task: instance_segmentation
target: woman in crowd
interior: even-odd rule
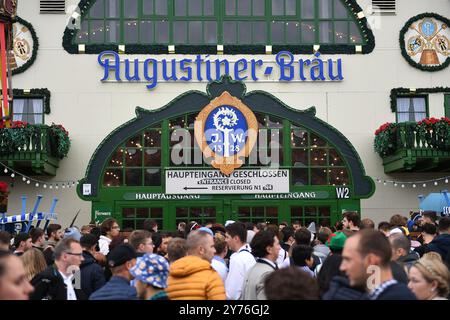
[[[23,263],[25,270],[26,275],[28,280],[31,281],[34,277],[36,275],[44,271],[47,267],[47,265],[43,253],[37,249],[30,249],[32,250],[28,250],[20,257]]]
[[[447,300],[449,293],[450,274],[448,269],[442,261],[440,255],[433,253],[427,253],[412,266],[409,271],[409,281],[408,286],[412,292],[416,295],[417,299],[422,300]]]
[[[26,276],[22,261],[18,257],[7,251],[0,251],[0,300],[29,300],[29,295],[34,289],[28,280]]]

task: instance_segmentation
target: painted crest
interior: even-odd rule
[[[195,122],[194,127],[195,138],[205,157],[209,158],[213,158],[211,165],[227,175],[231,174],[235,169],[241,167],[250,153],[256,142],[258,130],[258,125],[256,117],[250,109],[239,99],[225,91],[218,97],[212,100],[198,115]]]
[[[447,21],[442,21],[435,17],[424,17],[415,21],[408,26],[404,36],[406,54],[414,63],[420,66],[437,68],[444,64],[450,56],[450,32]]]
[[[10,62],[12,69],[19,68],[26,64],[31,58],[33,54],[33,46],[34,40],[31,31],[26,26],[19,22],[13,22],[13,41],[12,54]]]

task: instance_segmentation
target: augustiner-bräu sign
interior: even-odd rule
[[[179,59],[175,58],[158,60],[152,57],[144,59],[137,58],[133,59],[126,58],[122,59],[115,51],[103,51],[98,56],[98,63],[103,69],[103,82],[140,82],[147,83],[147,89],[154,89],[160,81],[171,82],[209,81],[218,80],[224,75],[228,75],[239,81],[291,81],[310,81],[314,82],[333,81],[342,81],[344,78],[343,74],[342,59],[322,59],[320,52],[306,58],[296,59],[292,53],[287,51],[279,52],[273,59],[265,60],[253,58],[249,59],[243,58],[230,60],[221,56],[197,55],[193,58],[187,58]]]

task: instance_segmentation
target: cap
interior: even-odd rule
[[[202,228],[197,229],[197,231],[202,231],[207,233],[214,237],[214,235],[213,231],[209,228],[205,227],[200,227]]]
[[[328,247],[332,250],[342,250],[344,247],[347,236],[342,232],[338,232],[333,235],[331,235],[329,240],[327,242]]]
[[[165,258],[157,254],[145,254],[144,256],[137,258],[136,264],[130,270],[131,275],[136,279],[142,282],[153,286],[154,287],[164,289],[162,288],[167,288],[167,281],[169,273],[169,264]]]
[[[77,228],[73,227],[65,229],[64,238],[72,238],[78,241],[80,241],[81,237],[81,233],[79,232]]]
[[[228,220],[226,221],[224,226],[227,227],[227,226],[232,224],[236,222],[233,220]]]
[[[135,251],[134,248],[127,244],[121,244],[112,250],[108,255],[108,266],[112,268],[112,267],[116,267],[122,265],[131,260],[136,258],[137,256]]]

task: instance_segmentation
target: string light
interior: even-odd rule
[[[0,162],[0,163],[4,168],[3,173],[7,173],[11,172],[10,176],[14,179],[17,176],[22,177],[22,181],[26,183],[26,184],[30,184],[33,183],[36,188],[41,187],[45,188],[46,190],[47,186],[51,189],[53,189],[53,185],[51,184],[47,185],[47,182],[29,177],[11,168],[4,164],[5,163]],[[70,189],[70,185],[74,186],[79,184],[79,181],[70,180],[68,181],[57,181],[55,182],[57,185],[60,184],[65,188],[64,186],[67,185]]]
[[[434,179],[419,181],[401,181],[387,180],[383,180],[379,178],[375,178],[376,182],[380,184],[383,183],[384,186],[391,184],[396,188],[399,184],[403,188],[411,186],[414,188],[418,187],[416,186],[421,186],[425,188],[428,186],[426,185],[432,185],[437,186],[441,183],[442,184],[448,184],[449,182],[450,176],[446,176],[448,177],[445,177]]]

